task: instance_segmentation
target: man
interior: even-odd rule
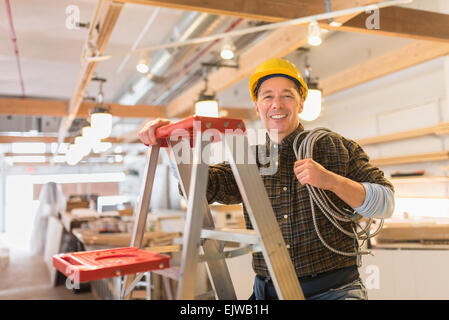
[[[302,111],[308,90],[307,86],[296,67],[285,59],[274,58],[266,61],[259,66],[249,80],[250,92],[258,114],[267,130],[266,150],[277,150],[278,160],[276,173],[262,176],[266,189],[306,299],[367,299],[366,290],[360,278],[357,265],[359,245],[356,240],[339,230],[322,212],[320,208],[314,208],[317,215],[313,216],[307,185],[323,190],[336,207],[367,217],[387,218],[391,216],[394,208],[393,186],[384,177],[383,172],[369,164],[369,158],[358,144],[337,134],[329,135],[318,140],[315,144],[312,158],[297,159],[293,147],[294,140],[304,129],[300,123],[298,114]],[[228,163],[210,166],[207,193],[208,203],[218,202],[226,204],[242,203],[242,199]],[[250,299],[278,299],[261,252],[253,254],[253,268],[256,274],[253,294]],[[156,144],[155,129],[171,122],[159,119],[148,123],[138,135],[144,144]],[[348,231],[355,225],[350,222],[341,222],[341,227]],[[245,220],[248,228],[252,227],[244,207]],[[302,134],[297,142],[301,143],[306,137]]]

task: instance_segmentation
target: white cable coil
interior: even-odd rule
[[[351,212],[346,209],[343,210],[337,207],[323,190],[306,184],[306,188],[308,189],[314,226],[318,237],[324,246],[335,253],[346,256],[356,256],[368,254],[373,254],[369,251],[364,251],[360,250],[361,245],[359,245],[358,241],[365,241],[375,236],[381,231],[383,224],[383,219],[381,219],[379,226],[371,235],[369,231],[370,227],[373,222],[373,218],[369,219],[365,228],[361,227],[358,222],[359,216],[355,211]],[[346,252],[335,249],[325,242],[319,230],[316,217],[315,205],[317,205],[329,221],[341,232],[357,241],[354,252]],[[317,141],[323,137],[332,135],[337,136],[339,135],[326,128],[316,128],[310,131],[304,131],[297,135],[293,143],[293,147],[297,160],[309,158],[313,159],[313,149]],[[349,223],[351,223],[352,232],[345,230],[339,223],[339,221]],[[307,134],[298,148],[297,144],[300,137],[305,134]],[[357,227],[362,229],[357,233]]]

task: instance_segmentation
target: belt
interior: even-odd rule
[[[316,274],[300,277],[298,279],[302,288],[305,297],[309,297],[315,295],[326,292],[326,291],[340,287],[344,285],[352,282],[359,278],[359,274],[357,266],[352,266]],[[256,275],[259,280],[264,281],[268,285],[273,285],[271,277],[267,277]]]

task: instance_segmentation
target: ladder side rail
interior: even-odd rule
[[[130,246],[133,247],[137,247],[141,248],[144,235],[148,212],[151,200],[151,196],[158,160],[160,148],[160,143],[151,147],[147,154],[147,160],[144,172],[145,179],[142,183],[140,192],[141,198],[139,202],[138,213],[135,218]],[[135,275],[125,275],[123,279],[123,284],[121,293],[122,299],[130,298],[133,288],[127,289],[133,282]]]
[[[190,300],[194,299],[196,274],[197,264],[199,255],[200,235],[204,218],[204,197],[206,193],[208,173],[208,165],[202,158],[202,150],[206,142],[202,141],[201,136],[201,132],[197,131],[194,136],[195,142],[194,146],[193,165],[187,202],[187,211],[185,229],[183,237],[183,246],[181,256],[180,276],[178,285],[177,296],[177,300]]]
[[[216,294],[217,300],[236,300],[237,298],[230,274],[225,259],[210,261],[206,261],[206,268],[213,288]],[[183,192],[184,197],[187,201],[190,188],[190,181],[192,162],[192,154],[189,155],[190,163],[186,164],[179,160],[173,149],[173,145],[169,139],[167,139],[171,159],[176,161],[175,166],[177,175],[180,179],[181,189]],[[203,254],[208,255],[213,255],[221,252],[220,247],[220,242],[215,240],[205,239],[202,248]],[[214,229],[215,225],[206,197],[204,197],[204,213],[203,228]],[[188,141],[181,141],[177,143],[191,143]],[[181,150],[185,151],[186,149],[182,148]]]
[[[304,296],[298,279],[277,221],[262,180],[255,160],[255,156],[249,147],[247,136],[225,134],[226,152],[244,203],[246,207],[253,227],[261,239],[261,248],[275,288],[279,298],[290,300],[299,299],[303,300]],[[241,137],[244,144],[242,149],[233,141],[237,141],[236,137]],[[241,163],[236,159],[241,159],[242,155],[236,153],[243,150],[247,159]]]

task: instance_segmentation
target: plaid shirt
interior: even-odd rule
[[[263,181],[298,277],[308,276],[357,264],[354,256],[345,256],[334,253],[322,244],[316,233],[312,218],[308,189],[300,184],[295,175],[293,169],[296,159],[293,149],[293,140],[304,128],[300,123],[296,130],[282,140],[282,144],[275,144],[271,142],[267,133],[266,150],[278,147],[278,171],[272,175],[261,175]],[[316,142],[313,154],[313,159],[327,169],[357,182],[368,182],[380,184],[390,188],[394,191],[391,183],[384,178],[384,173],[369,163],[369,157],[356,142],[337,135],[322,138]],[[225,204],[232,204],[243,203],[229,163],[223,163],[216,165],[210,166],[207,193],[207,199],[209,203],[217,202]],[[330,246],[338,250],[348,252],[354,252],[354,240],[341,232],[332,225],[315,204],[315,209],[318,227],[323,238]],[[263,276],[270,276],[262,252],[253,253],[253,268],[256,274]],[[340,208],[352,209],[332,192],[326,191],[330,199]],[[245,206],[243,207],[247,229],[253,229]],[[347,230],[351,230],[350,224],[339,222]],[[298,140],[298,147],[303,139],[304,135]],[[259,169],[262,165],[258,163]]]

